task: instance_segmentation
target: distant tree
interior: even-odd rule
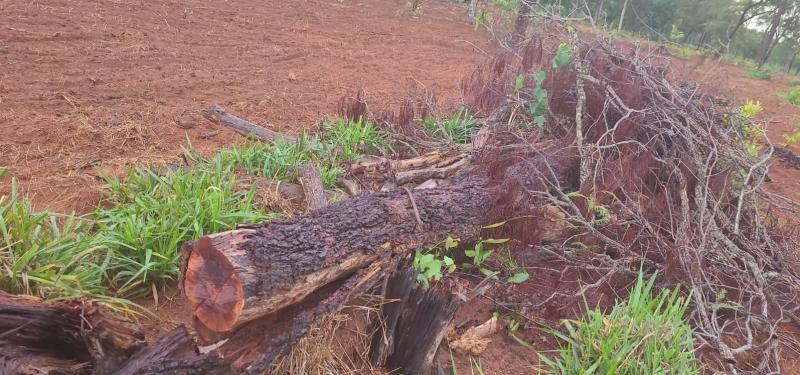
[[[792,6],[793,0],[774,0],[770,10],[766,15],[765,19],[769,20],[767,30],[763,33],[758,53],[756,57],[756,62],[759,69],[766,63],[774,47],[773,43],[775,43],[781,39],[777,38],[779,29],[784,21],[784,15],[787,14]]]

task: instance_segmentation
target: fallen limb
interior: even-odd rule
[[[110,373],[131,355],[145,345],[143,333],[133,324],[115,317],[100,308],[95,302],[77,300],[48,303],[32,298],[10,295],[0,292],[0,373],[23,374],[39,374],[42,369],[49,369],[50,373],[61,373],[68,374],[86,372],[92,372],[100,374]]]
[[[117,375],[158,374],[193,374],[216,375],[230,374],[232,370],[228,362],[214,354],[208,355],[200,354],[192,337],[185,327],[181,325],[162,337],[157,341],[138,352],[112,374]]]
[[[252,136],[262,140],[271,141],[280,140],[293,141],[294,138],[268,129],[262,126],[250,122],[233,115],[226,112],[220,107],[216,105],[212,105],[204,111],[204,116],[210,120],[214,121],[231,128],[237,132],[246,136]]]

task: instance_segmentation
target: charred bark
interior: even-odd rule
[[[415,287],[416,273],[409,269],[403,269],[389,277],[386,286],[385,298],[388,302],[381,307],[381,315],[384,326],[373,334],[370,351],[370,360],[373,365],[378,365],[407,374],[432,374],[434,369],[434,360],[440,344],[462,301],[449,292],[450,288],[442,283],[438,283],[429,289]]]
[[[171,374],[204,374],[208,375],[221,374],[230,374],[232,370],[229,364],[221,358],[215,355],[201,355],[191,335],[185,327],[181,325],[162,337],[154,343],[138,352],[112,374],[117,375]]]
[[[47,303],[34,299],[0,293],[0,373],[27,374],[57,373],[62,374],[106,374],[115,369],[131,355],[145,345],[143,333],[131,323],[114,317],[101,309],[95,303],[83,301],[66,301],[54,303]]]

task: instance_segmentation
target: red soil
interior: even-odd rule
[[[209,139],[202,138],[220,128],[202,119],[201,110],[214,102],[243,117],[280,131],[292,133],[313,126],[322,116],[335,117],[337,99],[364,89],[370,105],[383,108],[397,105],[412,89],[421,85],[434,90],[442,101],[456,102],[460,99],[458,87],[461,78],[486,58],[481,50],[491,49],[488,34],[471,30],[462,7],[447,1],[426,1],[421,16],[400,15],[404,0],[356,1],[315,0],[270,2],[252,0],[229,2],[181,1],[113,1],[60,0],[47,2],[5,1],[0,4],[0,166],[9,166],[25,192],[34,198],[35,205],[61,211],[85,212],[95,207],[101,196],[95,167],[117,174],[135,163],[175,159],[188,138],[196,149],[206,152],[242,139],[227,129]],[[0,188],[0,193],[8,192],[8,176]]]

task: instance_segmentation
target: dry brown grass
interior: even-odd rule
[[[377,375],[388,374],[384,369],[376,368],[369,363],[369,352],[371,333],[368,328],[370,319],[376,319],[378,309],[377,304],[373,303],[365,306],[352,306],[346,307],[338,313],[325,318],[319,326],[314,328],[292,348],[290,353],[276,361],[269,373],[283,375],[318,375],[373,374]]]

